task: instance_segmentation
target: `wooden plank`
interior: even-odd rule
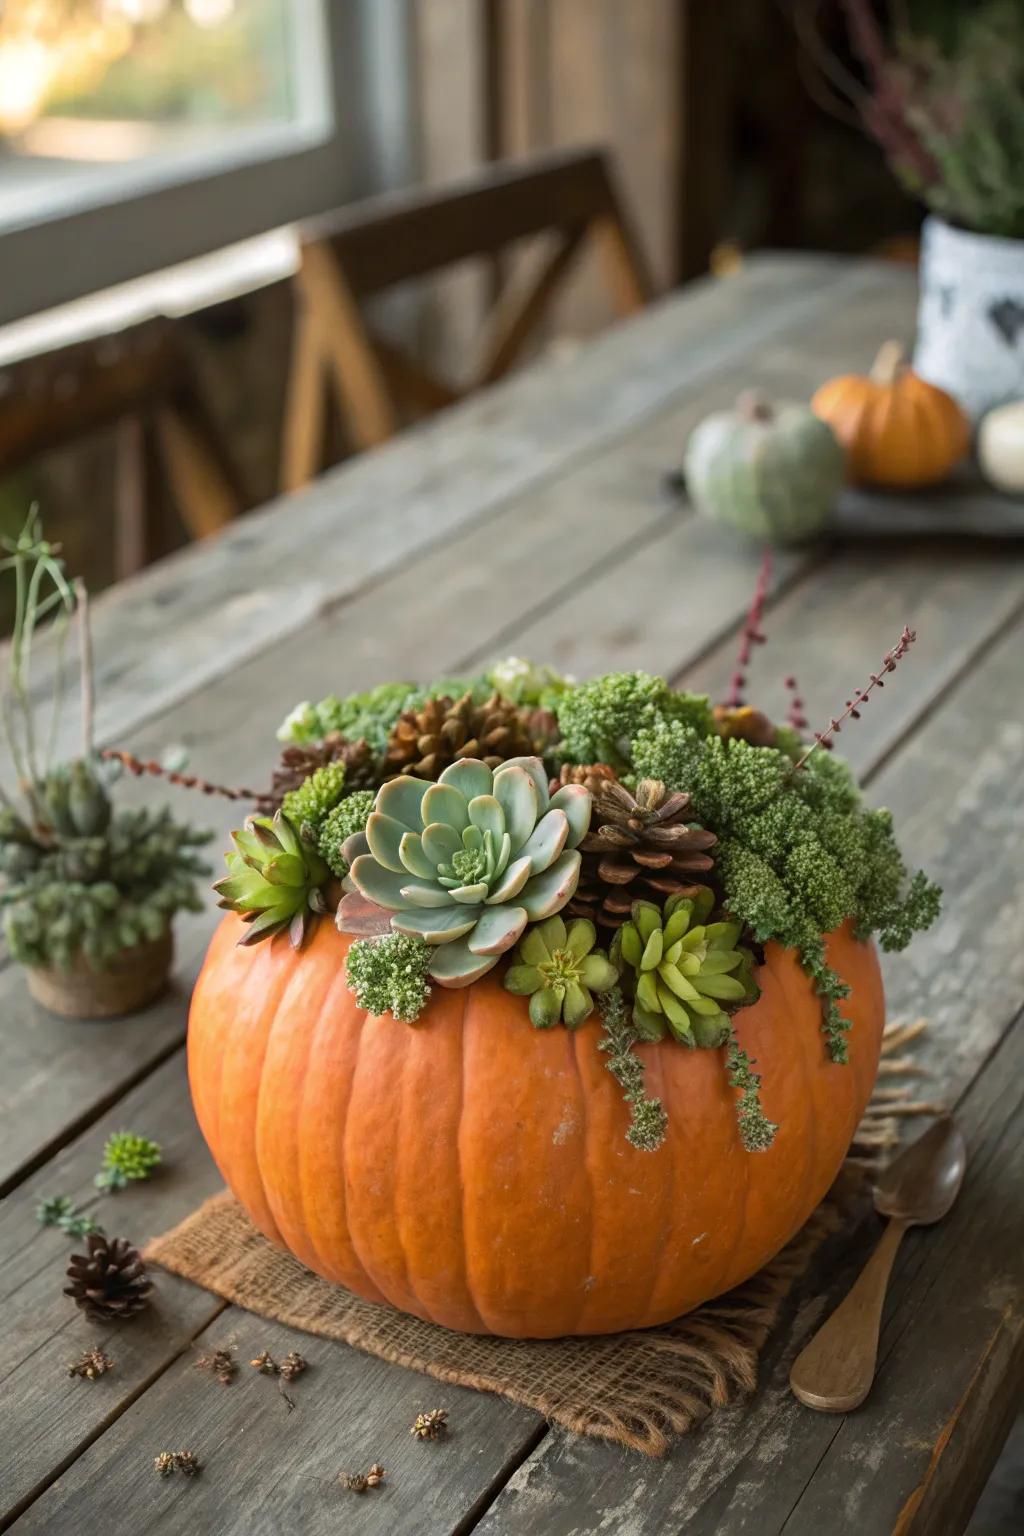
[[[762,1386],[749,1408],[718,1416],[699,1436],[680,1443],[662,1464],[642,1463],[603,1446],[552,1433],[510,1481],[480,1526],[481,1533],[606,1529],[637,1535],[684,1528],[689,1536],[731,1536],[831,1529],[890,1530],[889,1524],[860,1515],[888,1499],[897,1513],[923,1479],[945,1488],[943,1428],[951,1424],[962,1400],[978,1477],[1000,1450],[993,1426],[1005,1410],[1009,1388],[1020,1392],[1024,1366],[1015,1332],[1001,1323],[1006,1304],[1020,1308],[1020,1132],[1005,1122],[1015,1089],[1003,1100],[998,1047],[1024,1000],[1024,961],[1013,916],[1024,901],[1024,878],[1017,853],[1024,824],[1024,791],[1018,771],[1024,713],[1024,671],[1018,666],[1024,626],[1018,622],[959,685],[950,688],[922,727],[878,776],[871,790],[893,808],[904,843],[948,889],[947,906],[935,928],[885,965],[891,1013],[926,1014],[932,1021],[920,1054],[933,1071],[923,1091],[964,1100],[972,1163],[964,1192],[948,1226],[909,1237],[883,1333],[879,1385],[865,1410],[841,1420],[804,1409],[788,1394],[788,1364],[863,1262],[878,1224],[847,1237],[845,1261],[834,1246],[823,1296],[803,1286],[804,1305],[790,1333],[779,1335],[762,1366]],[[807,1487],[814,1488],[813,1519],[790,1525]],[[916,1401],[929,1393],[920,1435]],[[884,1414],[881,1434],[868,1434],[878,1413]],[[992,1436],[983,1450],[978,1441],[979,1426]],[[994,1170],[1006,1147],[1006,1176]],[[823,1457],[830,1475],[815,1483]],[[992,1058],[976,1090],[970,1086]],[[1003,1223],[1009,1246],[994,1230]]]
[[[62,1530],[71,1508],[79,1531],[116,1530],[127,1507],[135,1530],[279,1531],[287,1508],[300,1530],[372,1528],[382,1505],[348,1497],[334,1482],[338,1472],[384,1461],[394,1479],[383,1507],[398,1531],[443,1531],[504,1472],[515,1451],[542,1425],[536,1414],[470,1391],[449,1389],[335,1343],[310,1338],[227,1308],[216,1297],[163,1272],[156,1273],[156,1300],[144,1314],[119,1327],[90,1324],[62,1293],[67,1256],[81,1245],[36,1223],[35,1201],[58,1191],[91,1208],[110,1234],[127,1235],[139,1243],[174,1224],[222,1184],[192,1116],[181,1052],[38,1174],[0,1212],[0,1289],[6,1324],[0,1346],[0,1439],[5,1451],[0,1530],[33,1500],[40,1487],[92,1446],[53,1493],[32,1508],[17,1528]],[[107,1133],[128,1126],[160,1140],[165,1166],[149,1183],[100,1199],[91,1185]],[[292,1391],[297,1407],[290,1415],[273,1382],[258,1376],[246,1363],[265,1347],[278,1358],[297,1348],[312,1362],[310,1372]],[[151,1466],[156,1450],[189,1446],[199,1451],[207,1468],[193,1489],[159,1483]],[[419,1445],[408,1432],[416,1413],[443,1401],[453,1421],[452,1446]],[[197,1355],[230,1341],[235,1345],[240,1375],[228,1389],[194,1368]],[[91,1346],[103,1347],[115,1361],[114,1371],[95,1383],[68,1380],[67,1363]]]
[[[867,333],[891,329],[872,322],[871,315],[899,313],[904,329],[912,320],[913,286],[879,265],[849,265],[813,256],[759,262],[740,278],[695,285],[684,299],[653,307],[628,325],[591,342],[586,353],[518,376],[324,477],[317,485],[237,521],[212,545],[186,549],[99,597],[94,606],[99,738],[111,741],[261,650],[307,628],[325,606],[340,602],[518,496],[525,496],[580,457],[600,450],[675,399],[695,398],[717,375],[771,344],[857,304]],[[39,657],[38,692],[48,686],[44,658]]]

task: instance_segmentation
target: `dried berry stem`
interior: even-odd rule
[[[763,555],[751,603],[742,628],[736,666],[730,682],[730,690],[725,702],[726,708],[736,708],[743,704],[746,681],[746,670],[749,665],[754,645],[764,643],[766,637],[761,629],[762,618],[771,579],[773,564],[771,549],[766,549]]]
[[[804,701],[800,694],[797,678],[791,674],[784,679],[784,684],[790,696],[790,700],[786,718],[788,723],[794,730],[803,731],[808,727],[808,721],[804,713]]]
[[[869,683],[865,688],[855,691],[853,698],[846,702],[846,707],[840,716],[832,718],[824,731],[815,735],[814,741],[793,767],[793,774],[802,768],[817,749],[830,746],[832,737],[840,732],[842,725],[848,718],[859,719],[861,706],[865,704],[871,692],[876,688],[884,688],[884,674],[893,672],[899,660],[905,655],[916,638],[916,632],[905,625],[898,642],[884,657],[879,672],[871,674]]]
[[[185,774],[165,768],[154,760],[142,760],[127,751],[101,748],[100,756],[104,759],[120,762],[133,776],[149,775],[166,779],[170,783],[189,789],[197,789],[207,795],[217,795],[233,801],[256,801],[261,797],[258,793],[246,788],[236,788],[215,784],[198,776]]]

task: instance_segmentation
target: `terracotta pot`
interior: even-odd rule
[[[29,991],[34,1000],[52,1013],[82,1020],[111,1018],[136,1012],[153,1000],[166,986],[173,959],[173,933],[169,926],[159,938],[122,951],[103,970],[95,970],[80,952],[69,968],[47,967],[30,967],[27,971]]]

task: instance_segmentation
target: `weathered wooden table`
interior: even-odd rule
[[[827,1278],[809,1276],[763,1360],[760,1388],[750,1405],[720,1415],[660,1463],[550,1430],[535,1414],[270,1325],[163,1274],[157,1306],[103,1339],[117,1370],[95,1384],[67,1380],[66,1363],[97,1335],[61,1294],[69,1240],[36,1224],[35,1202],[57,1191],[87,1201],[105,1135],[127,1126],[164,1144],[166,1171],[105,1203],[104,1223],[140,1242],[180,1219],[220,1183],[189,1110],[182,1046],[188,994],[213,915],[181,924],[178,987],[141,1018],[101,1026],[62,1022],[33,1010],[17,968],[0,971],[0,1176],[3,1180],[0,1447],[3,1506],[19,1532],[248,1535],[290,1532],[694,1532],[709,1536],[959,1532],[998,1452],[1024,1387],[1024,1030],[1024,859],[1024,589],[1018,544],[987,542],[853,540],[780,558],[755,685],[767,708],[782,708],[782,675],[798,671],[813,719],[826,719],[910,620],[921,637],[912,657],[842,743],[876,800],[894,808],[905,845],[947,888],[941,923],[886,967],[891,1014],[928,1015],[926,1096],[954,1103],[971,1147],[966,1191],[946,1223],[905,1240],[886,1312],[879,1379],[867,1407],[849,1416],[814,1415],[787,1393],[788,1361],[860,1264],[878,1229],[870,1224],[834,1251]],[[914,295],[910,275],[888,267],[803,257],[758,260],[736,279],[698,285],[566,359],[513,381],[121,587],[95,606],[101,737],[146,754],[182,741],[198,771],[230,781],[266,781],[279,717],[295,701],[403,675],[421,679],[515,651],[581,674],[639,665],[720,692],[758,558],[666,500],[661,485],[694,422],[750,384],[800,397],[833,371],[866,365],[879,339],[912,331]],[[233,1339],[241,1357],[298,1348],[315,1362],[292,1411],[252,1372],[224,1390],[193,1368],[196,1349]],[[421,1446],[408,1435],[416,1411],[444,1403],[455,1431],[447,1443]],[[337,1473],[376,1460],[390,1469],[387,1488],[359,1499],[338,1489]],[[197,1480],[155,1478],[153,1455],[189,1444],[206,1464]],[[227,834],[231,806],[184,803]],[[160,786],[131,783],[125,794],[154,798]]]

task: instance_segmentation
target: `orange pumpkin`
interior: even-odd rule
[[[283,941],[238,949],[243,923],[229,914],[214,937],[194,994],[189,1025],[189,1076],[198,1121],[222,1174],[261,1231],[316,1272],[368,1298],[457,1330],[528,1338],[598,1333],[660,1324],[739,1283],[766,1263],[804,1223],[832,1183],[872,1090],[885,1010],[875,949],[840,929],[828,939],[829,961],[850,985],[850,1063],[829,1062],[820,1026],[820,1006],[793,953],[768,945],[759,1002],[734,1016],[737,1035],[761,1072],[763,1109],[781,1127],[769,1152],[743,1150],[720,1050],[689,1051],[673,1043],[641,1046],[650,1092],[663,1098],[669,1121],[667,1141],[655,1152],[636,1151],[625,1139],[629,1112],[599,1050],[600,1026],[592,1019],[577,1031],[533,1029],[523,1000],[505,992],[495,972],[465,990],[436,990],[415,1026],[363,1014],[347,989],[343,961],[350,942],[325,921],[299,954]]]
[[[869,376],[844,375],[824,384],[812,398],[812,410],[830,425],[847,453],[848,475],[853,483],[904,488],[923,487],[942,482],[970,448],[970,427],[967,417],[952,396],[921,378],[907,365],[901,344],[889,341],[881,349]]]

